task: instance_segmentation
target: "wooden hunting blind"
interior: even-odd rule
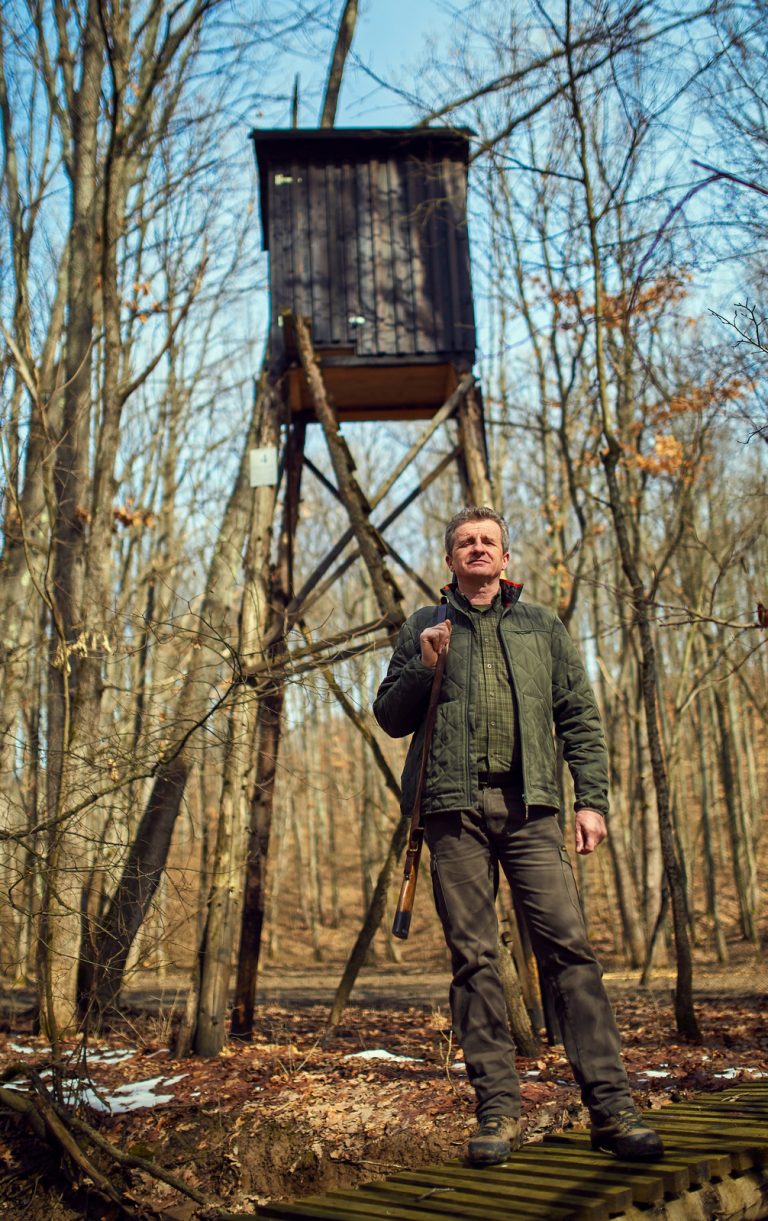
[[[464,504],[493,504],[480,389],[474,378],[475,336],[466,217],[469,132],[425,129],[341,129],[252,131],[259,173],[263,243],[269,254],[270,315],[268,351],[254,406],[260,444],[250,453],[253,487],[281,486],[282,496],[270,498],[282,517],[276,532],[261,530],[267,497],[255,498],[249,542],[277,540],[274,561],[269,544],[261,551],[269,620],[243,678],[261,691],[246,882],[241,921],[241,952],[231,1033],[251,1032],[263,910],[265,853],[261,833],[270,826],[281,728],[282,689],[288,675],[326,668],[393,643],[405,617],[405,595],[392,567],[400,568],[428,603],[438,595],[385,535],[386,529],[450,468],[458,475]],[[298,586],[293,568],[305,470],[345,509],[348,525]],[[408,428],[409,447],[371,471],[377,486],[362,487],[345,422],[409,419],[425,419],[422,429]],[[327,595],[358,558],[365,569],[377,617],[329,634]],[[314,420],[323,433],[331,466],[313,461],[307,451],[308,424]],[[405,494],[393,493],[397,482],[410,470],[415,480]],[[289,643],[299,622],[308,639],[296,649]],[[320,625],[308,635],[313,609],[321,600]],[[444,434],[431,455],[425,449],[440,429]]]
[[[313,419],[311,397],[298,358],[292,316],[306,319],[328,393],[340,421],[431,417],[455,389],[460,377],[474,365],[475,335],[466,214],[468,131],[423,129],[373,129],[266,130],[251,132],[259,171],[263,244],[270,254],[270,341],[272,353],[287,367],[287,398],[291,411]]]

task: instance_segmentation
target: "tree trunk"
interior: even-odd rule
[[[378,859],[378,838],[374,807],[373,788],[373,774],[367,763],[364,738],[359,740],[361,763],[362,786],[360,820],[360,856],[363,910],[367,911],[371,903],[377,873],[380,866]],[[371,943],[368,960],[371,963],[376,961],[376,951],[375,942]]]
[[[698,744],[700,797],[703,838],[704,866],[707,901],[707,910],[712,920],[718,962],[724,966],[729,960],[727,944],[723,929],[719,906],[716,860],[713,842],[709,776],[710,768],[710,758],[705,746],[704,729],[703,701],[700,696],[697,700],[698,716],[697,731],[695,735]]]
[[[288,866],[287,858],[289,838],[289,812],[286,801],[282,800],[275,805],[271,833],[271,839],[273,866],[268,898],[268,908],[265,921],[269,935],[264,957],[274,962],[279,954],[280,945],[279,936],[279,919],[282,903],[282,885]]]
[[[199,955],[200,987],[197,1020],[193,1038],[194,1052],[204,1056],[216,1056],[226,1041],[225,1019],[230,987],[233,951],[239,921],[244,848],[246,796],[258,716],[258,700],[248,688],[241,687],[234,699],[230,713],[212,877],[205,927]],[[269,485],[254,490],[250,528],[245,561],[245,577],[240,614],[238,652],[244,664],[256,656],[270,624],[269,592],[265,575],[268,571],[275,492]],[[259,447],[278,445],[280,401],[269,373],[265,373],[261,394],[263,414],[258,434]]]
[[[319,854],[317,807],[315,801],[313,799],[304,806],[307,836],[307,887],[309,906],[309,925],[314,962],[322,962],[324,958],[322,932],[323,921],[322,912],[322,879]]]
[[[479,387],[472,385],[461,400],[458,409],[458,424],[459,442],[461,449],[461,467],[467,491],[472,503],[476,505],[493,507],[493,490],[491,486],[488,464],[487,447],[484,429]]]
[[[529,1013],[526,1007],[520,980],[509,950],[500,936],[497,947],[499,955],[499,968],[508,1020],[518,1054],[528,1057],[536,1056],[540,1051],[539,1041],[532,1027]]]
[[[328,1020],[328,1027],[338,1026],[360,970],[365,964],[372,943],[386,909],[387,897],[393,875],[409,837],[410,821],[400,817],[392,834],[386,856],[380,870],[367,911],[334,996]]]
[[[266,906],[267,866],[274,800],[275,779],[280,743],[285,681],[279,674],[259,702],[256,737],[258,743],[255,774],[249,802],[249,820],[236,981],[231,1030],[233,1036],[249,1040],[252,1035],[257,981]],[[306,425],[291,423],[286,444],[285,468],[287,481],[277,561],[271,583],[271,617],[264,636],[277,642],[269,647],[269,656],[277,660],[284,655],[286,648],[283,636],[285,613],[293,591],[293,547],[300,505],[302,470]]]
[[[358,0],[345,0],[329,71],[324,98],[320,127],[329,128],[334,126],[339,95],[346,61],[352,42],[355,30],[358,12]]]
[[[748,839],[745,833],[740,787],[734,761],[734,746],[728,714],[727,699],[715,684],[712,689],[718,735],[718,756],[731,850],[732,866],[739,907],[742,934],[747,941],[757,942],[758,934],[755,912],[753,879],[751,875]]]
[[[210,714],[210,691],[222,661],[212,642],[228,638],[230,610],[253,498],[249,483],[249,450],[257,446],[263,406],[260,395],[255,398],[253,415],[241,456],[239,470],[223,518],[207,574],[206,589],[199,616],[200,632],[190,652],[190,659],[172,716],[167,719],[175,735],[157,769],[154,784],[134,837],[116,889],[104,917],[94,976],[94,1005],[100,1015],[116,1004],[130,947],[150,905],[165,864],[188,777],[194,761],[195,733]]]
[[[568,41],[566,45],[573,116],[578,130],[582,181],[590,239],[594,296],[594,327],[597,386],[604,446],[601,456],[607,487],[609,504],[622,567],[629,585],[635,624],[640,644],[642,701],[656,797],[663,859],[671,900],[677,960],[675,1010],[678,1032],[686,1037],[699,1038],[699,1030],[693,1005],[692,984],[692,959],[688,931],[689,920],[683,878],[672,821],[668,781],[659,727],[659,687],[654,640],[651,625],[653,605],[644,588],[637,565],[635,548],[627,516],[627,508],[617,473],[623,450],[615,432],[609,395],[604,347],[602,262],[598,236],[598,218],[593,199],[585,126],[576,84],[572,46]]]
[[[242,774],[245,769],[241,755],[252,743],[252,710],[257,703],[252,695],[248,702],[238,699],[231,711],[221,790],[211,884],[207,902],[205,923],[199,953],[199,989],[192,1044],[195,1054],[210,1057],[217,1056],[226,1041],[226,1017],[234,940],[236,935],[241,872],[242,822],[240,815]]]
[[[78,766],[73,740],[86,740],[85,723],[92,731],[100,692],[83,680],[82,650],[88,651],[84,582],[88,515],[88,449],[90,438],[94,288],[97,272],[98,123],[103,47],[97,4],[89,1],[83,38],[81,78],[72,115],[71,212],[67,319],[66,323],[62,428],[54,463],[55,510],[52,575],[49,591],[52,619],[48,703],[47,810],[53,826],[47,837],[45,874],[37,958],[41,1030],[55,1043],[59,1034],[74,1029],[77,1019],[77,969],[81,928],[80,899],[82,844],[67,807],[84,795],[80,783],[87,784],[86,765]]]

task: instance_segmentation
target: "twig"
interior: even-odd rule
[[[50,1134],[66,1155],[93,1183],[97,1190],[108,1199],[117,1204],[127,1212],[132,1213],[115,1186],[95,1165],[76,1141],[67,1124],[59,1113],[59,1109],[53,1101],[35,1069],[27,1068],[26,1074],[34,1088],[34,1104]]]
[[[80,1133],[119,1166],[139,1171],[169,1186],[207,1210],[206,1215],[223,1219],[227,1214],[217,1210],[218,1204],[162,1167],[146,1159],[122,1151],[85,1120],[73,1114],[53,1100],[36,1070],[27,1065],[18,1064],[9,1065],[3,1074],[4,1081],[14,1077],[27,1077],[33,1088],[33,1093],[26,1095],[0,1086],[0,1105],[24,1117],[37,1137],[57,1146],[76,1167],[91,1181],[98,1192],[115,1204],[128,1216],[137,1216],[136,1212],[124,1195],[95,1164],[73,1134]]]
[[[88,1136],[91,1141],[121,1166],[139,1170],[165,1183],[202,1206],[211,1207],[212,1203],[209,1198],[190,1186],[162,1167],[144,1158],[125,1153],[105,1138],[87,1122],[75,1116],[69,1115],[67,1121],[77,1130]]]

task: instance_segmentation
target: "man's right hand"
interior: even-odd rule
[[[452,625],[450,619],[446,619],[440,624],[424,629],[420,635],[421,660],[427,666],[433,669],[436,665],[439,654],[449,647]]]

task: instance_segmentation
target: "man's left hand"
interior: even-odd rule
[[[577,854],[588,855],[607,837],[607,829],[604,817],[598,811],[587,808],[582,808],[575,814],[575,846]]]

